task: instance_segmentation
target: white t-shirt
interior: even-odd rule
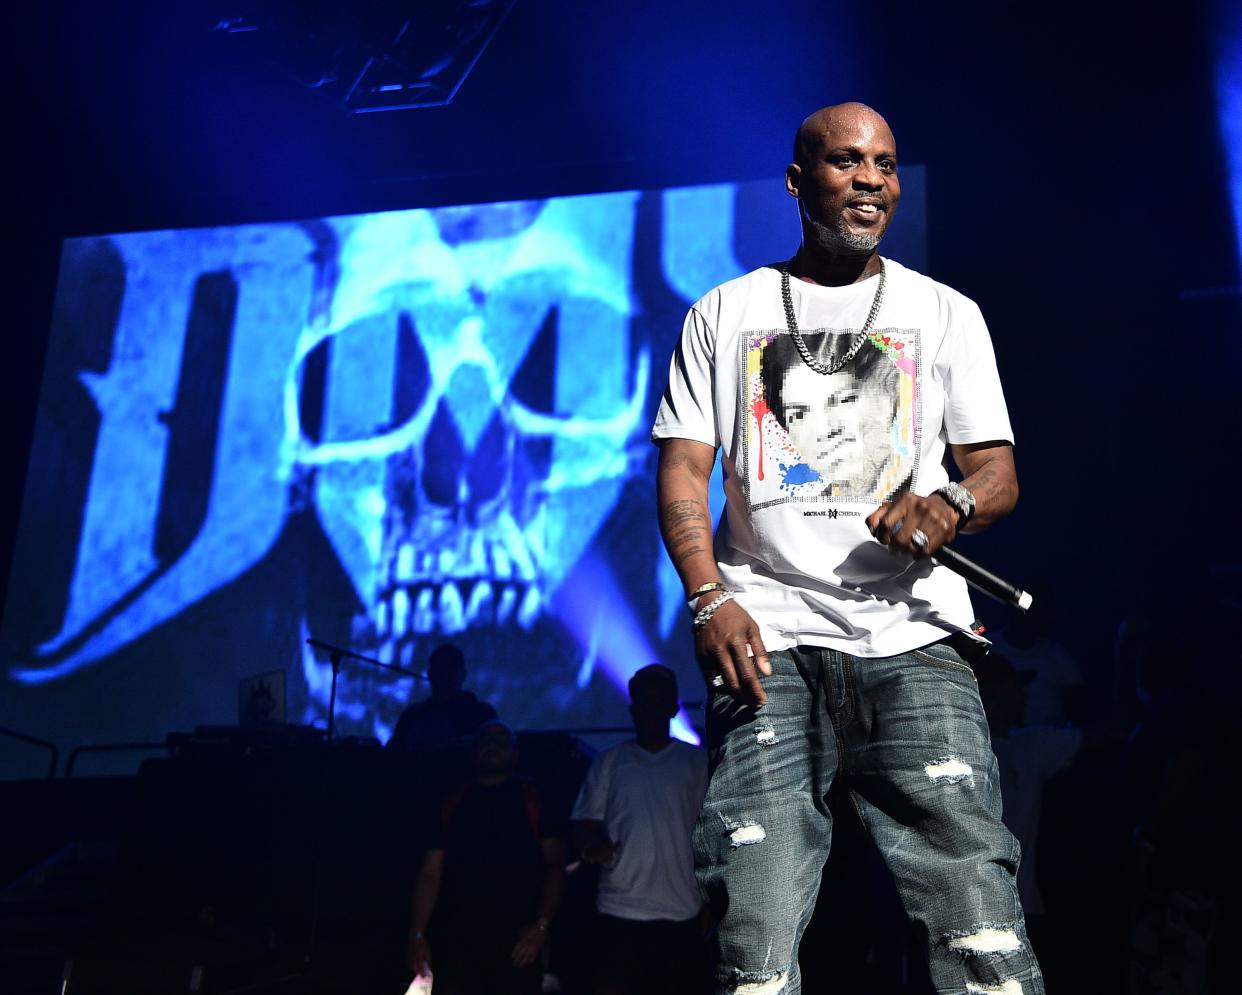
[[[708,765],[703,751],[675,739],[654,755],[631,741],[615,746],[595,758],[573,808],[571,820],[600,820],[609,839],[622,843],[616,861],[602,869],[596,905],[600,913],[633,920],[687,920],[697,915],[702,904],[695,880],[691,833],[706,791]]]
[[[946,629],[967,629],[974,618],[964,580],[945,568],[889,551],[870,536],[864,519],[906,483],[917,495],[930,495],[950,479],[944,465],[947,445],[1013,440],[990,338],[978,306],[958,292],[886,259],[886,293],[869,341],[841,372],[823,377],[803,363],[787,330],[778,269],[764,267],[717,287],[697,302],[687,316],[652,434],[653,439],[684,438],[722,448],[726,508],[715,535],[715,554],[724,581],[759,626],[766,649],[824,645],[863,657],[892,656],[943,638]],[[865,321],[878,285],[878,275],[847,287],[826,287],[790,280],[797,325],[812,352],[825,359],[843,354]]]

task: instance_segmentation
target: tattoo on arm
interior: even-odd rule
[[[962,482],[974,494],[976,501],[976,515],[967,526],[967,531],[976,531],[1004,517],[1012,510],[1017,498],[1016,480],[1006,462],[988,460]]]
[[[676,500],[670,502],[661,509],[661,519],[663,527],[668,531],[684,522],[692,520],[698,521],[706,518],[701,504],[693,500]]]
[[[985,499],[990,496],[996,484],[996,475],[993,468],[986,464],[970,478],[968,486],[978,502],[981,498]]]
[[[711,528],[710,517],[699,502],[691,500],[675,500],[660,508],[661,527],[669,554],[676,565],[694,555],[711,549]]]

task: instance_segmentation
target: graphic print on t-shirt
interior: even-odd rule
[[[784,329],[750,333],[742,339],[744,426],[742,475],[752,511],[789,502],[883,502],[913,479],[919,455],[919,338],[918,329],[872,331],[856,355],[838,371],[824,376],[803,361],[791,336]],[[802,333],[811,355],[830,363],[847,352],[858,331],[829,329]]]

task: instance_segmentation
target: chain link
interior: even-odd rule
[[[798,328],[793,305],[789,269],[787,265],[781,268],[782,280],[782,296],[788,330],[804,362],[816,372],[822,375],[829,375],[837,372],[854,358],[870,334],[883,300],[886,282],[886,270],[881,257],[879,283],[870,310],[862,328],[844,355],[833,363],[823,363],[813,357]]]

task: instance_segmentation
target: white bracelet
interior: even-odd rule
[[[735,599],[736,593],[729,591],[725,592],[698,611],[693,620],[693,626],[695,630],[701,629],[705,626],[724,603]]]

